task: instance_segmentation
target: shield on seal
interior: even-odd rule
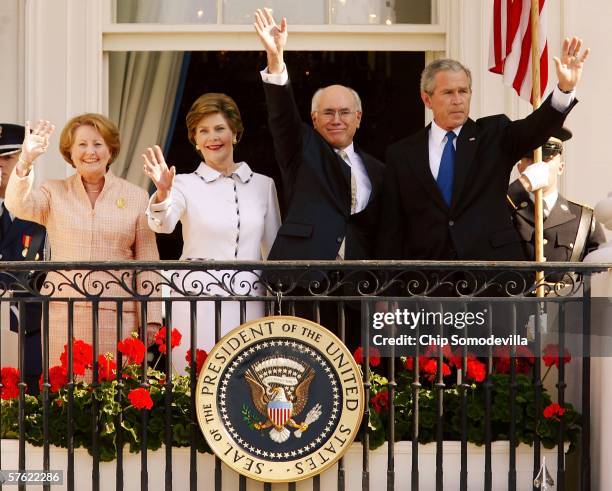
[[[272,400],[267,405],[268,412],[268,416],[275,426],[279,427],[283,427],[285,424],[292,416],[293,405],[290,401]]]

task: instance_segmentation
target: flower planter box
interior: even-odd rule
[[[501,441],[492,443],[493,490],[507,490],[509,458],[509,443]],[[403,441],[395,444],[395,469],[396,489],[409,489],[411,476],[411,443]],[[460,469],[460,442],[444,442],[444,489],[457,489]],[[435,489],[435,467],[436,447],[434,443],[419,446],[420,489],[424,491]],[[345,455],[346,487],[348,491],[361,490],[362,462],[362,446],[355,442]],[[484,489],[484,466],[485,456],[484,447],[468,444],[468,489]],[[533,449],[525,444],[516,448],[517,490],[532,490]],[[370,490],[386,489],[387,463],[387,448],[386,444],[370,453]],[[173,490],[189,490],[189,448],[173,448]],[[85,449],[75,449],[75,489],[82,491],[91,490],[91,478],[92,460]],[[163,450],[148,453],[149,490],[164,490],[165,470],[165,454]],[[124,455],[124,490],[140,490],[140,454],[132,454],[126,451]],[[198,489],[213,489],[214,457],[209,454],[198,454]],[[18,440],[2,440],[2,469],[17,469],[18,455]],[[51,447],[51,470],[64,469],[64,486],[52,486],[54,491],[66,488],[67,449]],[[102,490],[115,490],[116,462],[100,463],[100,486]],[[26,466],[28,470],[41,470],[43,449],[27,444],[26,449]],[[337,478],[337,465],[321,475],[321,489],[328,491],[336,490]],[[238,490],[238,475],[223,466],[223,490]],[[542,454],[546,459],[550,474],[556,479],[557,449],[542,449]],[[248,481],[247,491],[263,491],[263,484],[253,481]],[[297,484],[297,491],[309,491],[313,488],[309,480]],[[273,485],[273,491],[287,490],[287,485]],[[39,490],[42,486],[28,486],[28,489]]]

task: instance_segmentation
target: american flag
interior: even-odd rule
[[[531,101],[532,93],[531,57],[532,33],[530,19],[531,0],[494,0],[493,27],[491,34],[489,58],[489,70],[494,73],[502,74],[505,85],[513,87],[521,98]],[[545,0],[539,0],[539,21],[538,38],[540,58],[540,94],[544,94],[548,80],[548,54],[546,36],[546,26],[547,10]]]

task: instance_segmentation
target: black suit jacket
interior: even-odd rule
[[[430,169],[428,150],[429,126],[418,132],[394,144],[388,149],[386,174],[383,189],[383,211],[378,243],[378,256],[383,259],[460,260],[525,260],[520,237],[512,222],[506,198],[510,173],[513,166],[528,151],[543,144],[554,130],[561,127],[567,114],[576,101],[563,114],[553,108],[549,97],[539,108],[523,120],[512,121],[503,114],[482,118],[475,121],[468,119],[460,131],[456,144],[455,172],[452,200],[450,207],[444,201]]]
[[[290,84],[278,85],[263,83],[268,109],[270,130],[273,138],[276,158],[281,170],[287,211],[285,219],[269,254],[270,260],[335,260],[342,242],[346,236],[345,259],[368,259],[373,257],[376,236],[380,194],[384,168],[381,162],[361,150],[355,144],[355,149],[362,159],[371,182],[372,192],[367,207],[360,213],[350,215],[350,168],[316,130],[302,122],[295,102]]]

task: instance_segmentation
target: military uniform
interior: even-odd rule
[[[544,249],[544,255],[547,262],[558,261],[566,261],[579,262],[590,252],[606,241],[602,226],[593,219],[592,208],[569,200],[559,194],[556,203],[545,218],[543,223]],[[520,235],[524,252],[528,259],[535,260],[535,227],[534,222],[535,208],[529,194],[518,179],[510,185],[508,193],[508,203],[511,209],[512,219]]]
[[[10,211],[5,208],[3,199],[0,199],[0,261],[22,261],[43,260],[46,234],[45,228],[36,223],[18,219],[10,216]],[[25,334],[24,359],[24,379],[28,386],[28,394],[38,394],[39,388],[39,379],[42,372],[41,349],[41,304],[33,301],[24,303],[25,313],[23,329]],[[1,124],[0,129],[0,156],[4,156],[18,152],[24,137],[24,126],[9,124]],[[13,290],[13,297],[31,297],[29,293],[15,290],[16,285],[15,278],[20,277],[21,283],[28,278],[21,273],[12,272],[8,270],[1,270],[0,275],[0,291],[7,289]],[[17,334],[19,330],[19,314],[17,302],[10,302],[10,329]],[[35,291],[45,278],[40,276],[36,279],[41,283],[31,286]]]

